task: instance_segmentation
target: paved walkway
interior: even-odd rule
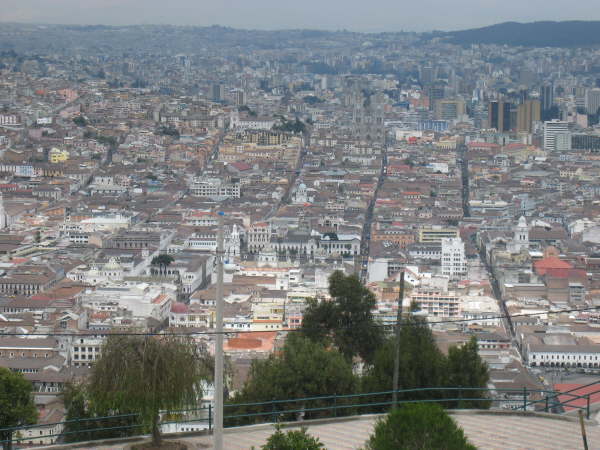
[[[458,424],[463,428],[470,442],[480,449],[499,450],[548,450],[553,449],[560,450],[583,449],[579,423],[575,420],[569,421],[558,418],[504,414],[484,414],[463,412],[452,415]],[[354,419],[312,424],[308,426],[308,432],[322,441],[328,450],[354,450],[363,447],[372,432],[377,416],[362,416]],[[275,429],[269,426],[259,426],[225,430],[224,446],[225,450],[248,450],[254,446],[258,450]],[[194,449],[212,449],[211,438],[206,436],[196,437],[188,437],[177,439],[187,443]],[[600,449],[600,426],[587,422],[586,427],[590,449]],[[124,445],[95,447],[100,450],[114,450],[123,449]],[[294,430],[300,427],[289,427]]]

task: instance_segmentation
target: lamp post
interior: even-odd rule
[[[217,253],[216,251],[217,267],[216,306],[216,325],[215,348],[215,370],[214,375],[215,383],[214,394],[215,410],[214,433],[214,450],[222,450],[223,446],[223,411],[224,407],[223,400],[223,358],[223,294],[224,234],[223,230],[224,226],[224,213],[219,211],[218,216]]]
[[[403,301],[404,291],[404,281],[405,273],[403,269],[401,272],[398,301],[397,317],[395,327],[395,343],[394,364],[393,381],[392,404],[392,408],[396,408],[397,404],[399,377],[400,353],[401,320],[402,318]]]

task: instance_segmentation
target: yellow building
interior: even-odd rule
[[[49,159],[50,163],[57,163],[64,162],[68,160],[69,160],[70,155],[68,151],[67,150],[63,150],[56,148],[52,148],[49,153]]]

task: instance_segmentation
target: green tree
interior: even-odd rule
[[[468,390],[461,394],[468,398],[480,398],[484,399],[488,396],[485,389],[489,380],[489,371],[486,363],[482,359],[478,353],[478,346],[476,338],[473,336],[468,342],[461,346],[454,346],[449,349],[447,367],[447,377],[446,386],[461,387],[482,388],[482,390]],[[490,404],[489,400],[477,401],[479,400],[472,401],[464,400],[448,406],[463,408],[489,408]]]
[[[327,349],[321,344],[313,341],[297,333],[292,333],[287,338],[282,352],[278,355],[272,355],[265,360],[253,360],[248,380],[243,388],[232,400],[231,404],[267,402],[274,400],[297,399],[338,394],[348,394],[356,392],[357,381],[350,365],[336,349]],[[252,406],[232,407],[226,408],[226,415],[232,415],[254,413],[273,413],[273,418],[295,420],[297,414],[278,415],[277,411],[294,410],[331,406],[332,402],[328,400],[313,400],[306,402],[285,402]],[[270,414],[228,421],[229,424],[240,424],[255,420],[264,421]],[[306,419],[331,415],[331,411],[312,411],[305,414]]]
[[[66,410],[66,420],[64,434],[65,442],[77,442],[102,439],[124,437],[139,434],[143,424],[139,423],[137,414],[122,410],[117,415],[112,411],[108,410],[100,411],[90,398],[88,391],[88,386],[84,383],[67,383],[63,391],[63,399]]]
[[[73,123],[80,127],[84,127],[87,125],[87,121],[85,119],[82,115],[78,115],[73,118]]]
[[[160,254],[152,259],[151,264],[151,265],[160,267],[159,268],[159,274],[163,274],[166,270],[166,268],[174,262],[174,258],[170,255],[166,254]]]
[[[324,448],[324,446],[319,439],[308,434],[306,428],[302,428],[299,430],[294,430],[284,433],[278,425],[277,427],[277,431],[269,437],[266,444],[261,447],[262,450],[319,450]]]
[[[131,411],[138,413],[141,420],[151,431],[154,445],[159,445],[161,440],[159,428],[159,414],[161,410],[185,409],[196,406],[203,393],[202,388],[203,382],[211,378],[213,362],[207,355],[192,339],[169,335],[162,335],[157,337],[141,336],[110,336],[103,347],[100,359],[94,364],[90,378],[89,391],[91,401],[101,410],[118,412]]]
[[[387,416],[379,420],[366,446],[366,450],[437,450],[441,449],[448,450],[476,450],[474,446],[469,443],[463,431],[445,411],[442,407],[436,404],[408,404],[390,412]]]
[[[400,342],[399,389],[411,389],[416,388],[439,387],[444,385],[446,360],[437,345],[430,329],[422,318],[416,317],[409,317],[403,320],[400,332]],[[395,338],[388,338],[376,351],[372,366],[368,368],[362,380],[362,388],[364,393],[390,391],[393,387],[393,375],[396,346]],[[443,397],[443,392],[437,391],[418,391],[407,394],[399,394],[398,399],[430,399]],[[390,401],[390,395],[364,398],[370,403]]]
[[[381,329],[375,321],[372,312],[376,302],[374,294],[364,286],[356,275],[345,275],[340,271],[336,271],[329,277],[329,290],[332,300],[319,302],[315,300],[310,301],[304,315],[301,329],[303,334],[312,339],[326,344],[333,343],[349,361],[355,356],[359,356],[367,362],[371,362],[376,351],[383,341],[383,334]]]
[[[0,428],[13,428],[37,423],[38,414],[32,396],[32,386],[30,382],[24,378],[22,374],[13,372],[6,368],[0,367]],[[12,449],[12,430],[0,431],[0,439],[4,449]]]

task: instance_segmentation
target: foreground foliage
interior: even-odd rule
[[[398,394],[398,400],[439,399],[444,406],[450,408],[488,408],[490,404],[485,389],[489,380],[488,367],[478,354],[476,341],[474,337],[464,345],[451,347],[447,356],[442,353],[437,346],[434,336],[424,320],[417,317],[410,317],[402,323],[400,345],[399,389],[440,388],[446,387],[453,388],[467,387],[472,388],[483,388],[479,390],[420,390]],[[393,372],[396,347],[394,338],[389,338],[376,352],[373,365],[368,368],[362,380],[362,391],[366,393],[391,391],[393,383]],[[372,396],[364,399],[365,403],[383,402],[390,399],[386,396]],[[454,398],[481,399],[483,400],[450,400]],[[373,410],[384,411],[388,406],[382,406]]]
[[[14,372],[6,368],[0,367],[0,428],[9,428],[22,426],[36,423],[38,415],[32,396],[32,385],[22,374]],[[12,449],[12,442],[13,432],[9,431],[0,431],[0,440],[4,449]]]
[[[293,430],[286,433],[282,432],[280,427],[277,427],[277,431],[269,437],[266,444],[261,447],[262,450],[319,450],[325,448],[318,438],[313,437],[307,433],[306,428],[302,428],[299,430]]]
[[[263,422],[267,420],[295,420],[298,414],[294,413],[282,415],[278,411],[287,410],[314,409],[330,405],[332,400],[313,400],[301,402],[269,403],[273,400],[306,398],[338,394],[350,394],[356,392],[357,380],[352,371],[352,367],[336,349],[329,349],[297,333],[289,334],[281,354],[271,356],[265,360],[253,360],[248,380],[243,388],[232,400],[231,404],[269,402],[264,405],[251,405],[225,409],[225,416],[253,413],[266,413],[247,418],[238,418],[225,420],[230,425],[252,422]],[[329,411],[316,410],[305,412],[304,419],[313,418],[330,415]]]
[[[364,361],[371,362],[377,349],[383,341],[383,334],[382,329],[374,319],[372,311],[375,307],[376,301],[374,294],[362,284],[357,275],[346,276],[340,271],[336,271],[329,277],[329,290],[332,300],[319,302],[313,299],[304,313],[301,331],[306,336],[325,345],[331,344],[335,345],[347,360],[351,361],[356,356],[360,356]]]
[[[401,449],[408,450],[475,450],[475,447],[468,442],[463,431],[445,411],[442,407],[436,404],[408,404],[393,410],[376,424],[375,429],[366,446],[366,450],[397,450]]]
[[[98,410],[119,412],[132,411],[139,414],[139,420],[151,430],[154,443],[160,443],[159,420],[159,411],[164,410],[173,410],[195,407],[203,394],[202,390],[203,382],[210,379],[213,373],[212,362],[206,353],[200,349],[192,339],[166,335],[153,337],[123,336],[111,336],[103,347],[101,358],[94,365],[90,379],[88,390],[91,401]]]

